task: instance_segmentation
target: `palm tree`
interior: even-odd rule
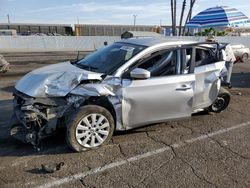
[[[190,12],[188,20],[191,20],[192,16],[192,11],[194,4],[193,0],[190,0],[190,7],[192,3],[193,4],[191,9]]]
[[[186,18],[185,24],[183,28],[183,32],[181,33],[185,34],[186,26],[189,20],[191,19],[192,15],[193,8],[196,1],[197,0],[190,0],[190,8]]]
[[[172,25],[172,35],[175,36],[176,34],[176,0],[171,0],[171,11]]]
[[[182,7],[181,16],[180,17],[179,30],[179,36],[183,35],[182,34],[182,28],[181,30],[182,26],[182,23],[185,10],[186,4],[186,0],[183,0]]]

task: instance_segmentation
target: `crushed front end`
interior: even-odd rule
[[[15,90],[14,95],[14,113],[11,122],[11,127],[10,134],[15,138],[25,143],[30,143],[38,149],[40,144],[41,139],[42,139],[53,134],[59,126],[65,125],[65,116],[71,113],[73,109],[74,109],[80,106],[80,104],[84,102],[84,98],[79,96],[74,96],[70,95],[65,97],[41,98],[34,98]]]

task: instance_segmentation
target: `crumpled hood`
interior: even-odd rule
[[[101,75],[103,74],[88,71],[79,68],[73,65],[69,62],[63,62],[65,63],[60,63],[43,67],[35,70],[27,74],[16,84],[15,88],[19,91],[28,95],[32,97],[37,97],[41,98],[50,96],[51,97],[61,97],[65,96],[73,89],[80,84],[81,81],[86,80],[102,80]]]

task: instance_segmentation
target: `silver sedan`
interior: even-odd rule
[[[117,42],[93,53],[83,59],[51,65],[33,71],[23,77],[15,86],[14,99],[14,113],[11,124],[12,124],[11,135],[27,143],[31,143],[38,148],[42,139],[52,134],[60,127],[67,127],[66,138],[69,146],[76,151],[83,151],[96,148],[109,142],[115,130],[118,131],[132,129],[145,125],[177,119],[190,117],[194,113],[206,110],[218,113],[226,109],[230,100],[230,94],[221,87],[220,75],[226,63],[219,58],[218,44],[203,44],[192,41],[180,41],[161,38],[143,38],[139,39],[128,39]]]

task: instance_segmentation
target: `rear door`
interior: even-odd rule
[[[194,67],[195,79],[194,98],[193,107],[194,111],[196,110],[205,108],[210,106],[215,100],[216,99],[219,92],[221,82],[219,77],[222,70],[225,65],[225,61],[216,62],[216,59],[215,54],[212,53],[209,49],[200,47],[196,47],[195,60],[195,69]]]

